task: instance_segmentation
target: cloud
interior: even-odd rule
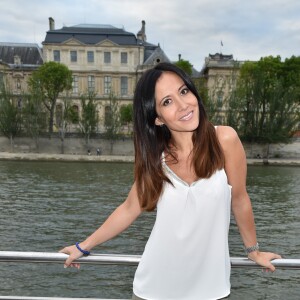
[[[148,2],[137,0],[113,0],[109,1],[101,0],[62,0],[29,0],[25,2],[21,0],[0,0],[0,42],[35,42],[41,44],[49,28],[48,17],[54,17],[57,28],[83,23],[98,24],[110,24],[120,27],[124,26],[125,30],[136,34],[140,29],[142,20],[146,20],[146,30],[147,40],[155,45],[159,43],[171,60],[177,60],[179,53],[199,70],[202,66],[205,58],[210,53],[215,53],[221,51],[225,54],[233,54],[234,58],[256,60],[263,56],[272,55],[279,55],[286,57],[293,55],[299,55],[300,41],[300,2],[296,0],[254,0],[250,1],[228,0],[153,0]],[[219,46],[222,39],[224,46]]]

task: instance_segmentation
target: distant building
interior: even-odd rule
[[[237,61],[233,59],[233,55],[225,55],[221,53],[217,53],[215,54],[210,54],[205,59],[204,65],[200,73],[202,77],[204,77],[208,91],[208,95],[211,100],[215,102],[221,113],[219,114],[219,120],[215,120],[220,124],[224,123],[222,111],[223,112],[228,109],[228,105],[227,101],[232,91],[236,84],[236,80],[239,75],[240,68],[244,61]]]
[[[6,43],[0,42],[0,85],[5,84],[8,90],[15,95],[21,95],[27,93],[28,89],[27,82],[33,71],[42,65],[43,61],[42,52],[40,48],[37,44],[21,43]],[[21,98],[18,100],[20,105]]]
[[[73,72],[72,99],[74,104],[74,108],[80,113],[81,109],[80,104],[80,95],[88,92],[95,92],[98,105],[98,116],[101,121],[99,131],[102,131],[108,110],[108,99],[113,94],[121,105],[124,104],[132,103],[135,85],[138,79],[143,72],[159,62],[168,62],[170,61],[159,45],[155,45],[147,42],[146,36],[145,21],[142,21],[142,26],[136,37],[133,33],[128,32],[123,28],[119,28],[109,25],[82,24],[74,26],[55,29],[55,23],[53,19],[49,17],[49,29],[43,42],[43,54],[45,62],[54,61],[65,64]],[[61,110],[61,103],[58,103],[58,110]]]

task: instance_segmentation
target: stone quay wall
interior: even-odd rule
[[[65,139],[63,143],[59,137],[52,137],[51,139],[44,137],[39,139],[39,144],[38,149],[34,140],[30,138],[22,137],[15,138],[13,147],[11,147],[10,141],[6,137],[0,136],[0,152],[23,153],[65,154],[82,155],[87,155],[89,149],[91,155],[97,155],[97,149],[100,149],[100,154],[103,155],[130,156],[134,156],[134,149],[133,140],[129,138],[115,141],[113,145],[107,139],[97,138],[90,139],[88,147],[83,138],[71,137]],[[300,159],[300,138],[295,138],[290,144],[271,144],[269,147],[269,158],[288,159]],[[267,152],[267,145],[244,143],[244,147],[246,152],[247,158],[253,159],[254,158],[264,158]]]

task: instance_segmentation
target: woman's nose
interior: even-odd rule
[[[188,107],[188,105],[185,100],[180,97],[179,96],[177,101],[178,109],[182,111],[182,110],[186,110]]]

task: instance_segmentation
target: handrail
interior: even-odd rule
[[[17,262],[40,263],[63,263],[67,259],[68,255],[61,253],[35,252],[27,252],[5,251],[0,251],[0,262]],[[141,256],[139,255],[127,255],[105,254],[100,254],[92,253],[91,255],[79,258],[76,262],[84,264],[124,265],[136,265],[139,263]],[[276,259],[272,261],[272,262],[275,267],[281,269],[289,269],[300,270],[300,259]],[[247,268],[262,268],[258,265],[252,261],[247,258],[239,257],[231,257],[231,264],[232,268],[246,267]]]

